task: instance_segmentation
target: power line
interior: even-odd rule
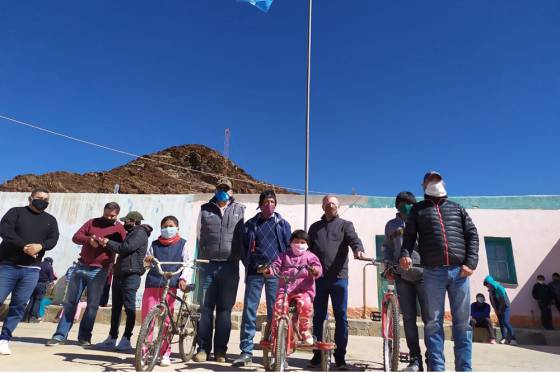
[[[218,178],[225,177],[231,180],[250,184],[267,186],[272,187],[280,187],[290,191],[299,192],[304,192],[304,189],[293,188],[267,183],[256,181],[235,178],[227,177],[229,176],[199,170],[159,160],[146,157],[126,151],[103,145],[58,132],[30,123],[26,122],[0,114],[0,118],[30,128],[73,141],[99,148],[139,159],[153,162],[169,166]],[[316,191],[309,191],[310,193],[323,195],[332,194],[336,193],[331,193]]]

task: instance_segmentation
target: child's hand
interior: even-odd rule
[[[311,266],[309,266],[308,269],[309,274],[313,277],[316,277],[317,276],[319,272],[318,271],[315,267]]]

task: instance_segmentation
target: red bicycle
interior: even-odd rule
[[[387,290],[383,295],[381,306],[381,312],[372,312],[370,316],[373,321],[381,321],[381,329],[383,341],[383,365],[384,371],[398,371],[398,366],[399,362],[408,362],[408,353],[400,353],[400,313],[397,293],[394,283],[394,275],[396,272],[397,266],[393,264],[379,262],[372,258],[367,258],[363,257],[359,260],[370,262],[366,265],[374,265],[378,267],[378,271],[384,265],[385,267],[382,272],[381,276],[390,282],[387,286]]]
[[[298,317],[295,303],[290,302],[289,307],[285,308],[285,302],[282,307],[282,312],[274,315],[276,328],[273,330],[267,325],[263,332],[263,340],[261,340],[260,345],[263,351],[263,358],[264,366],[267,371],[283,371],[287,368],[287,364],[286,360],[288,356],[297,350],[320,350],[321,354],[321,371],[328,371],[331,363],[332,353],[336,346],[331,341],[331,333],[329,333],[329,327],[328,316],[323,325],[323,331],[322,340],[311,345],[303,343],[302,338],[297,327],[293,327],[297,324]],[[294,282],[302,270],[308,268],[305,266],[288,268],[296,268],[298,272],[292,276],[272,275],[279,278],[284,284],[286,292],[289,284]],[[265,272],[268,267],[261,267],[258,271]],[[285,296],[283,301],[287,302],[289,297]]]

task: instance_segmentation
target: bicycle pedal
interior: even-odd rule
[[[382,320],[382,316],[381,312],[377,311],[373,311],[375,312],[371,312],[370,317],[372,321],[377,322]]]
[[[409,360],[409,355],[410,354],[401,352],[399,355],[399,361],[402,363],[408,363],[410,359]]]

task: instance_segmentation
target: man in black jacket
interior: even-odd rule
[[[352,250],[355,258],[361,258],[364,251],[363,245],[356,232],[352,223],[342,219],[338,216],[339,200],[334,196],[328,195],[323,198],[322,206],[325,213],[321,219],[309,227],[310,251],[319,257],[323,270],[323,276],[316,280],[316,295],[314,303],[313,332],[318,341],[322,341],[323,329],[323,323],[327,317],[328,300],[330,295],[335,321],[335,339],[336,349],[334,353],[336,369],[341,370],[348,370],[345,360],[346,348],[348,340],[347,304],[348,296],[348,262],[349,246]],[[308,367],[315,367],[320,364],[321,358],[319,351],[314,351],[314,355],[310,362]]]
[[[135,323],[136,311],[136,294],[140,285],[141,277],[145,273],[144,262],[148,246],[149,238],[153,228],[146,224],[141,224],[143,217],[138,211],[131,211],[122,219],[127,235],[124,242],[120,243],[105,238],[99,240],[100,245],[118,254],[117,260],[113,270],[113,287],[112,296],[111,327],[108,338],[99,344],[98,347],[115,348],[120,351],[127,351],[133,349],[130,341]],[[116,346],[123,305],[127,319],[123,336]]]
[[[8,295],[12,293],[9,309],[0,334],[0,355],[7,355],[11,354],[8,344],[12,337],[13,332],[24,315],[26,305],[30,298],[38,282],[42,259],[46,251],[54,248],[58,241],[59,233],[56,219],[45,210],[49,204],[49,192],[44,189],[34,189],[29,198],[29,205],[25,207],[13,207],[3,217],[0,222],[0,236],[3,240],[0,244],[0,305],[4,302]]]
[[[476,268],[478,261],[478,250],[479,242],[476,228],[466,211],[458,204],[447,199],[447,194],[442,177],[438,172],[432,171],[425,175],[423,185],[426,199],[414,205],[406,222],[400,262],[403,269],[408,270],[412,264],[411,255],[415,244],[418,240],[417,250],[420,255],[421,263],[424,268],[424,288],[427,295],[425,305],[426,316],[425,336],[428,353],[428,371],[445,371],[443,320],[445,311],[445,296],[448,292],[453,323],[453,332],[455,359],[455,371],[472,371],[472,329],[469,323],[470,297],[469,277]]]
[[[532,295],[535,300],[537,300],[541,313],[541,318],[542,324],[544,329],[551,330],[553,329],[552,316],[552,303],[554,298],[552,290],[545,282],[545,278],[544,275],[537,275],[537,282],[534,286],[532,290]]]

